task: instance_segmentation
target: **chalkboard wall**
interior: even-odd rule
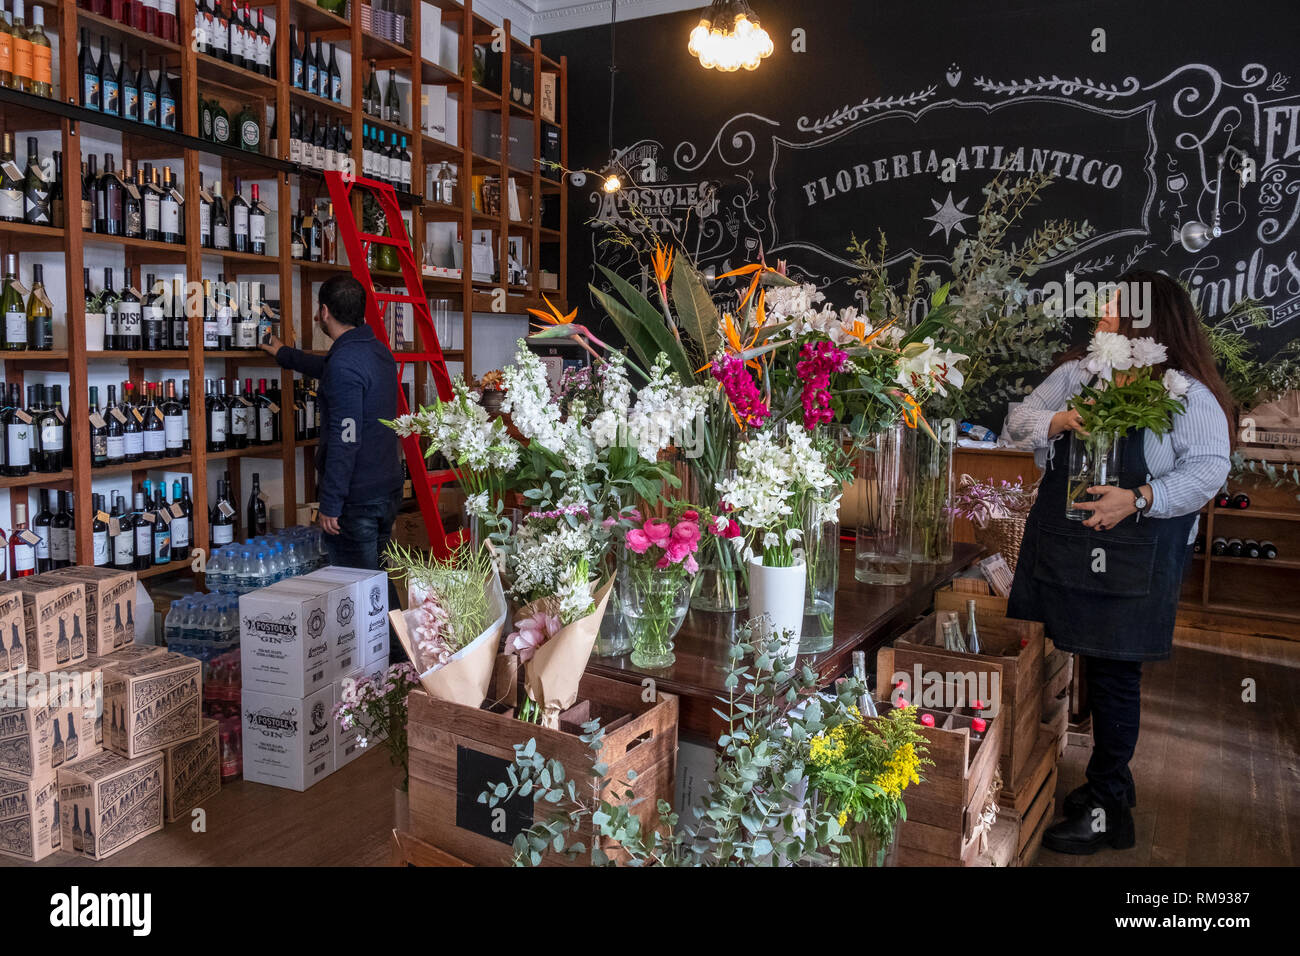
[[[752,0],[777,50],[755,73],[722,74],[702,69],[684,48],[696,12],[619,23],[614,146],[638,180],[631,195],[667,231],[671,226],[701,263],[722,269],[751,261],[759,248],[813,281],[830,285],[836,303],[850,303],[849,239],[886,233],[894,259],[941,261],[973,224],[994,167],[1010,159],[1058,173],[1035,217],[1086,219],[1097,228],[1093,238],[1035,281],[1112,279],[1133,265],[1162,270],[1189,282],[1205,315],[1218,317],[1244,296],[1262,300],[1270,310],[1271,327],[1250,334],[1268,346],[1288,341],[1300,325],[1300,5],[1293,0],[1134,2],[1130,0],[1017,0],[1013,2],[812,0],[799,3]],[[570,58],[570,167],[600,169],[608,162],[609,28],[605,26],[545,36],[544,49]],[[612,200],[590,176],[570,193],[570,300],[593,321],[596,311],[587,289],[596,259],[631,273],[628,254],[606,244],[589,221],[627,217],[626,193]],[[1213,220],[1216,156],[1231,141],[1256,162],[1256,181],[1240,190],[1235,177],[1224,177],[1221,237],[1196,254],[1186,252],[1172,234],[1183,222]],[[941,179],[943,161],[955,159],[956,181]],[[791,51],[800,36],[807,52]]]

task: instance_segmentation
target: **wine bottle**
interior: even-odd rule
[[[249,244],[249,207],[242,195],[242,180],[237,177],[234,181],[234,191],[230,203],[231,231],[234,251],[247,253]]]
[[[218,349],[217,306],[213,294],[211,280],[202,279],[203,297],[202,327],[203,331],[203,350],[214,350]]]
[[[54,226],[66,226],[64,195],[63,162],[63,153],[56,149],[52,154],[54,174],[50,187],[49,197],[51,221]]]
[[[212,234],[213,238],[212,247],[218,250],[229,250],[231,246],[231,232],[225,204],[222,195],[220,178],[213,184],[212,217]]]
[[[43,265],[37,262],[33,267],[33,286],[27,304],[27,340],[29,349],[36,351],[50,351],[53,347],[53,306],[47,294],[43,281]]]
[[[62,449],[59,467],[64,470],[70,470],[73,465],[73,458],[72,451],[73,447],[71,422],[63,406],[62,397],[62,385],[55,384],[49,387],[52,394],[52,408],[60,423],[62,434]]]
[[[247,399],[239,393],[239,379],[232,379],[227,405],[230,413],[230,430],[228,436],[228,448],[243,449],[249,446],[249,424],[252,410]],[[224,378],[221,382],[222,389],[226,388]]]
[[[161,481],[154,494],[154,511],[152,561],[153,565],[162,565],[170,563],[172,553],[171,526],[171,515],[166,502],[166,483]]]
[[[312,52],[310,39],[305,29],[303,33],[304,50],[302,56],[303,83],[302,88],[309,93],[315,94],[318,88],[318,65]]]
[[[27,526],[27,504],[21,501],[14,504],[15,525],[9,537],[10,554],[9,561],[11,577],[16,579],[36,574],[36,549],[30,538],[34,536]]]
[[[91,468],[100,468],[105,467],[109,464],[108,441],[108,424],[102,411],[99,406],[98,395],[98,386],[89,386],[89,414],[91,457]]]
[[[307,440],[307,430],[305,404],[300,387],[300,380],[296,379],[293,382],[294,422],[295,441],[301,442]]]
[[[1239,558],[1244,556],[1244,542],[1238,538],[1231,538],[1227,543],[1226,555],[1230,557]]]
[[[124,192],[123,183],[114,169],[114,161],[111,154],[106,153],[104,157],[104,170],[98,182],[99,197],[96,205],[102,207],[103,219],[96,231],[107,235],[122,236],[124,231],[123,212]]]
[[[5,131],[3,135],[0,151],[0,221],[11,222],[24,222],[24,177],[15,160],[14,151],[14,141],[12,132]]]
[[[182,208],[183,198],[173,178],[171,166],[164,166],[160,191],[160,223],[161,241],[174,244],[182,243],[184,239]]]
[[[152,524],[155,519],[148,506],[148,491],[150,483],[147,479],[134,494],[134,506],[132,514],[132,526],[134,530],[133,546],[135,553],[135,565],[137,570],[146,570],[152,566],[153,533]]]
[[[133,514],[127,512],[125,500],[115,493],[113,498],[109,523],[109,537],[111,541],[112,565],[116,570],[144,570],[137,563],[136,532],[136,522]]]
[[[13,86],[13,57],[12,34],[8,21],[4,15],[0,13],[0,86],[7,88]],[[0,654],[0,662],[4,656]],[[4,577],[0,573],[0,578]]]
[[[12,24],[12,48],[13,52],[12,71],[12,89],[24,92],[30,92],[34,81],[33,50],[25,21],[25,0],[14,0]]]
[[[105,441],[106,465],[122,465],[126,460],[126,448],[125,431],[127,415],[116,402],[116,386],[107,385],[107,405],[103,415],[106,425]]]
[[[1275,560],[1278,556],[1278,550],[1275,544],[1267,540],[1260,543],[1260,558],[1267,560]]]
[[[51,175],[43,166],[40,160],[37,137],[30,135],[27,139],[27,161],[24,185],[24,217],[27,224],[48,226],[53,224],[50,205],[51,201]]]
[[[183,420],[183,429],[182,433],[183,441],[183,450],[188,453],[191,449],[190,426],[191,405],[190,394],[190,381],[188,378],[183,381],[183,395],[181,401]]]
[[[158,383],[146,382],[145,387],[147,395],[144,411],[144,458],[152,460],[162,460],[166,455],[166,434],[163,411],[159,404],[157,395]]]
[[[141,351],[142,302],[138,290],[133,286],[133,268],[127,267],[123,290],[116,306],[116,344],[115,348],[128,351]]]
[[[122,106],[122,117],[136,122],[142,122],[140,94],[140,74],[130,67],[123,42],[120,46],[121,72],[122,77],[120,95]],[[141,53],[141,73],[145,72],[143,61],[143,53]]]
[[[247,307],[240,310],[234,345],[237,350],[257,350],[259,341],[259,324],[261,305],[259,301],[254,305],[253,290],[257,284],[250,282],[249,287],[250,292]]]
[[[316,76],[317,80],[316,87],[311,91],[323,99],[330,99],[330,80],[327,63],[321,46],[322,40],[318,37],[315,42],[314,58],[317,68]]]
[[[159,126],[159,108],[158,91],[146,62],[143,50],[140,55],[139,83],[140,97],[140,104],[139,117],[141,122],[148,126],[155,127]]]
[[[52,48],[51,43],[44,29],[44,10],[40,5],[34,5],[32,12],[32,26],[28,34],[32,59],[32,81],[29,89],[33,94],[49,98],[53,95],[52,76]]]
[[[148,274],[143,294],[141,330],[142,348],[147,351],[158,351],[166,348],[166,283],[157,279],[154,274]]]
[[[330,98],[333,102],[341,104],[343,84],[341,74],[336,55],[336,43],[330,43],[330,59],[328,71],[330,82]]]
[[[94,566],[104,566],[110,564],[111,558],[108,531],[108,515],[103,511],[104,503],[103,496],[95,493],[92,497],[92,513],[91,517],[93,560]]]
[[[72,532],[72,519],[68,507],[68,493],[60,489],[57,493],[57,509],[50,523],[50,555],[53,566],[57,568],[68,566],[72,563],[71,559],[72,551],[69,537]]]
[[[104,287],[100,297],[103,304],[102,308],[104,319],[104,349],[109,350],[114,350],[118,348],[118,330],[116,310],[118,296],[112,286],[112,268],[105,268]]]
[[[245,104],[235,119],[235,125],[238,131],[238,146],[246,151],[261,152],[261,144],[262,134],[260,121],[250,105]]]
[[[166,394],[160,407],[164,436],[164,446],[166,457],[176,457],[184,453],[184,410],[176,395],[175,380],[170,378],[166,382]]]
[[[270,445],[279,441],[279,408],[267,391],[267,381],[264,377],[259,380],[256,402],[258,416],[257,445]]]
[[[255,33],[257,47],[257,54],[256,59],[258,72],[269,78],[272,74],[272,65],[274,61],[272,38],[265,25],[264,13],[260,6],[257,12],[257,23]],[[246,16],[249,6],[246,2],[245,6]]]
[[[25,351],[27,347],[27,312],[24,300],[25,289],[19,281],[17,255],[11,252],[6,254],[3,289],[0,293],[0,311],[4,315],[3,338],[3,351]]]
[[[83,107],[93,110],[101,110],[101,95],[99,69],[99,64],[88,41],[87,31],[83,28],[80,32],[79,70],[81,77],[81,103]],[[0,75],[2,81],[4,75]],[[7,81],[4,85],[10,85]]]
[[[173,482],[173,503],[171,509],[172,560],[184,561],[189,559],[191,524],[193,508],[189,495],[188,478],[182,478]]]
[[[981,650],[977,624],[976,601],[972,599],[967,599],[967,629],[966,640],[968,652],[972,654],[980,654]]]
[[[289,157],[289,161],[293,163],[301,163],[303,154],[302,125],[301,110],[291,107],[290,112]]]
[[[214,289],[217,305],[216,314],[218,345],[218,349],[222,351],[232,350],[234,333],[234,313],[233,296],[235,287],[233,283],[227,283],[224,274],[219,274],[217,283]]]
[[[123,392],[124,396],[123,409],[126,419],[124,433],[127,462],[141,461],[145,458],[143,399],[135,397],[135,384],[129,381],[123,383]]]
[[[173,278],[170,315],[170,330],[169,339],[171,350],[188,350],[189,330],[188,309],[182,277],[178,275]]]
[[[137,175],[138,183],[137,188],[140,194],[140,203],[142,211],[142,224],[143,238],[156,243],[161,239],[160,213],[162,196],[157,181],[157,172],[150,163],[145,163]]]
[[[401,110],[401,101],[397,87],[395,70],[390,69],[388,84],[385,96],[383,118],[391,123],[400,125],[402,121]]]
[[[102,36],[101,41],[99,59],[99,79],[101,111],[107,115],[120,116],[121,112],[119,74],[119,69],[113,66],[109,49],[107,36]]]
[[[225,479],[218,479],[217,500],[209,515],[210,537],[210,548],[216,548],[232,543],[234,536],[234,524],[233,517],[236,511],[229,503],[227,499],[227,485]]]
[[[159,75],[157,91],[158,99],[158,126],[164,129],[175,131],[177,127],[177,115],[176,102],[167,70],[166,58],[160,55],[159,62]]]
[[[38,510],[32,520],[32,530],[40,539],[35,546],[38,573],[43,573],[56,567],[51,550],[51,537],[53,514],[50,509],[49,489],[41,488],[37,490],[38,502]]]
[[[1244,493],[1237,493],[1231,498],[1230,507],[1237,510],[1247,510],[1250,506],[1250,499],[1248,495]]]
[[[131,159],[125,159],[123,166],[123,235],[128,238],[144,238],[144,205],[142,169],[137,169]]]
[[[207,450],[211,452],[218,452],[225,451],[227,447],[227,429],[228,411],[222,398],[218,391],[212,387],[212,383],[209,379],[205,384],[205,410],[207,430]]]
[[[252,486],[247,505],[246,513],[247,517],[246,532],[249,538],[262,536],[268,533],[267,507],[264,493],[260,490],[260,474],[255,472],[252,476]]]
[[[303,89],[303,61],[302,54],[297,45],[296,28],[292,23],[289,27],[290,40],[289,44],[290,78],[292,88]]]
[[[157,19],[157,35],[166,42],[176,43],[179,37],[179,22],[177,12],[177,0],[159,0]]]
[[[254,183],[251,188],[251,202],[248,212],[248,240],[250,251],[258,255],[266,255],[266,211],[260,200],[258,184]]]
[[[96,166],[96,157],[92,154],[86,163],[82,163],[81,221],[83,232],[93,233],[96,229],[96,185],[97,181]]]

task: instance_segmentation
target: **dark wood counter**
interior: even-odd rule
[[[982,553],[978,545],[955,543],[953,561],[945,565],[913,565],[911,581],[907,585],[887,586],[862,584],[854,579],[854,546],[852,541],[841,542],[840,583],[836,598],[835,639],[831,649],[821,654],[800,657],[800,663],[810,662],[826,682],[848,669],[852,650],[873,650],[901,633],[931,606],[933,589],[947,582]],[[636,668],[627,656],[615,658],[592,658],[588,671],[638,684],[651,677],[657,689],[679,696],[679,734],[696,742],[713,742],[721,733],[721,720],[713,711],[725,689],[726,655],[734,633],[747,619],[746,612],[723,614],[691,610],[675,642],[676,663],[668,668],[653,670]],[[869,660],[868,673],[874,671]]]

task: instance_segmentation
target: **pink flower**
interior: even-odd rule
[[[607,530],[613,527],[617,523],[617,519],[613,515],[603,520],[601,523],[602,528]]]
[[[687,556],[684,566],[687,573],[693,575],[698,572],[699,566],[693,554]]]
[[[770,415],[770,411],[757,386],[746,369],[744,361],[735,355],[726,355],[713,363],[710,369],[711,374],[721,383],[737,415],[745,425],[761,426]]]
[[[666,552],[666,556],[671,563],[675,564],[680,563],[690,554],[695,550],[694,542],[690,543],[678,540],[673,540],[669,545]]]
[[[518,652],[520,659],[525,662],[531,659],[539,648],[545,644],[548,639],[560,630],[560,622],[557,616],[538,611],[532,615],[516,622],[516,630],[508,638],[507,647]]]
[[[698,522],[700,515],[695,509],[689,509],[684,511],[681,517],[681,521],[688,522]]]
[[[665,554],[655,564],[656,569],[663,570],[669,567],[671,563],[667,554]]]
[[[627,547],[636,554],[643,554],[648,550],[652,543],[644,531],[637,529],[632,529],[627,534],[625,540]]]
[[[834,416],[830,399],[830,375],[843,369],[849,359],[847,353],[830,342],[823,340],[815,343],[809,341],[800,350],[801,359],[796,365],[796,373],[803,382],[802,400],[805,427],[811,429],[820,424],[830,422]]]
[[[671,530],[669,524],[665,521],[651,518],[646,521],[642,529],[652,544],[661,547],[667,547],[671,537]]]
[[[680,541],[693,544],[698,541],[700,534],[698,524],[686,521],[681,521],[672,529],[672,537],[674,541]]]

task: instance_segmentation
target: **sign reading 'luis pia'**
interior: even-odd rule
[[[853,236],[873,240],[879,228],[898,245],[891,249],[890,264],[920,255],[931,262],[948,259],[953,242],[975,231],[975,220],[983,200],[981,189],[1001,168],[1013,174],[1045,170],[1057,178],[1052,193],[1052,216],[1091,221],[1097,232],[1075,252],[1128,236],[1146,236],[1157,185],[1153,103],[1121,111],[1094,105],[1033,97],[993,104],[952,100],[931,103],[916,111],[896,109],[874,114],[835,132],[800,142],[773,135],[768,195],[772,253],[789,255],[796,248],[850,268],[847,250]]]

